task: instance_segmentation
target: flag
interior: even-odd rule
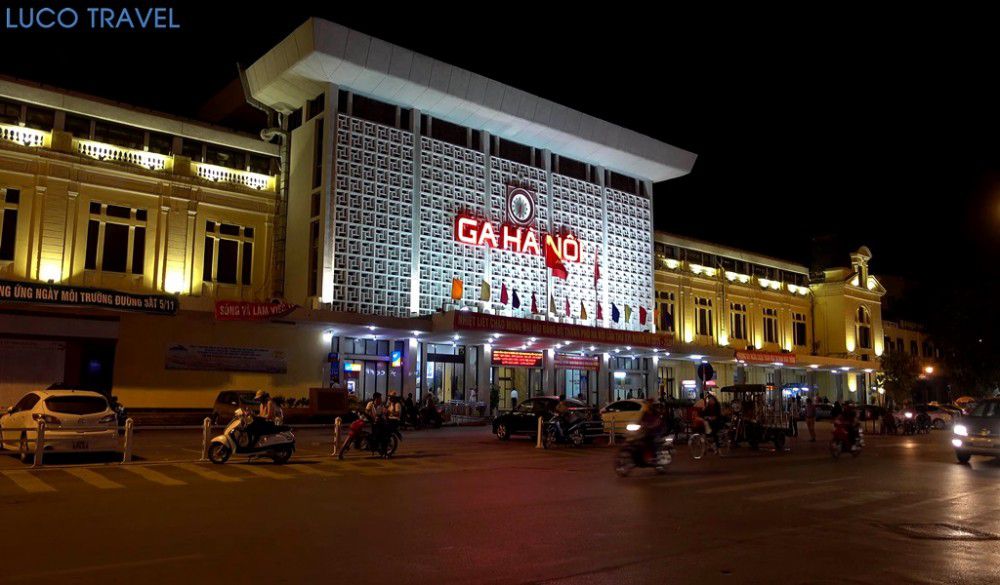
[[[600,321],[604,319],[603,314],[603,310],[601,305],[600,302],[597,302],[597,320]]]
[[[639,324],[641,325],[645,325],[646,323],[647,316],[647,312],[645,308],[640,306],[639,311]]]
[[[583,320],[587,320],[588,318],[585,305],[583,301],[581,299],[581,317],[579,317]]]
[[[554,299],[550,294],[549,313],[554,314],[557,312],[556,307],[554,300]]]
[[[630,322],[631,318],[632,310],[630,306],[629,305],[625,305],[625,323],[627,324]]]
[[[480,300],[483,301],[491,301],[491,288],[488,282],[483,280],[481,285],[481,289]]]
[[[509,300],[506,284],[502,283],[501,293],[500,300],[503,305],[507,304]]]
[[[514,289],[513,292],[512,308],[516,309],[520,308],[521,303],[518,295],[516,289]]]
[[[612,302],[612,320],[617,324],[620,318],[620,312],[616,305]]]
[[[599,256],[597,251],[595,248],[594,278],[594,287],[597,288],[600,277],[599,260]]]
[[[565,313],[567,317],[571,317],[571,311],[570,302],[568,298],[568,297],[565,298],[564,309]]]
[[[563,279],[567,279],[568,273],[561,257],[561,252],[557,250],[555,240],[551,235],[546,235],[545,240],[545,260],[546,266],[552,270],[552,276]]]
[[[532,314],[538,314],[536,295],[533,291],[531,298],[531,310]]]
[[[463,281],[460,279],[453,279],[452,281],[451,298],[456,301],[462,299],[464,291]]]

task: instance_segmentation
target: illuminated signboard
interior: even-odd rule
[[[362,364],[359,362],[345,362],[344,367],[344,372],[362,372]]]
[[[390,355],[391,367],[396,368],[401,367],[402,363],[402,355],[401,351],[392,351]]]
[[[598,371],[600,366],[599,361],[599,357],[595,356],[588,356],[565,354],[557,354],[553,362],[556,369],[586,370],[593,371]]]
[[[546,234],[542,238],[535,229],[509,224],[497,224],[467,215],[457,215],[455,221],[455,240],[462,243],[536,255],[543,255],[542,244],[551,247],[562,260],[572,262],[579,262],[581,258],[581,244],[574,235],[558,235]]]
[[[492,365],[496,366],[511,367],[541,367],[543,356],[542,352],[503,350],[494,350],[492,353]]]

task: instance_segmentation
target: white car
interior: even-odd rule
[[[647,407],[645,401],[640,399],[623,399],[609,404],[600,410],[600,414],[603,425],[604,432],[609,434],[614,426],[615,435],[625,435],[628,424],[638,424],[644,414]]]
[[[37,428],[39,419],[46,422],[43,447],[45,452],[115,452],[119,450],[116,416],[105,397],[95,392],[80,390],[42,390],[28,393],[0,417],[0,436],[3,448],[17,450],[22,462],[32,462],[36,447],[37,431],[30,429]]]

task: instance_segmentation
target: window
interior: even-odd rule
[[[93,139],[100,142],[137,150],[142,150],[144,145],[145,137],[145,132],[139,129],[103,121],[95,121]]]
[[[28,106],[25,121],[25,125],[30,128],[46,131],[50,131],[54,128],[55,114],[53,110]]]
[[[696,335],[711,336],[713,331],[712,314],[712,302],[710,298],[695,298],[696,320],[695,324],[696,328]]]
[[[886,351],[892,351],[893,349],[893,345],[891,337],[885,335],[884,340],[884,346]]]
[[[793,325],[792,334],[793,332],[793,344],[799,347],[803,347],[807,345],[806,322],[805,315],[800,313],[793,313],[792,317]]]
[[[897,350],[901,351],[905,351],[905,347],[903,339],[900,337],[901,338],[897,338],[897,342],[896,346]]]
[[[321,119],[314,122],[314,160],[312,188],[318,188],[322,185],[323,153],[323,120]]]
[[[730,303],[730,338],[738,340],[747,340],[746,309],[746,305],[739,303]]]
[[[65,117],[64,130],[72,135],[76,138],[87,139],[91,138],[91,132],[92,122],[89,118],[67,113]]]
[[[169,135],[154,132],[150,132],[148,142],[148,151],[165,155],[171,155],[173,147],[173,137]]]
[[[8,189],[4,191],[0,191],[0,215],[0,261],[9,261],[14,259],[16,242],[18,215],[18,211],[20,199],[20,191],[16,189]]]
[[[659,309],[659,328],[661,331],[674,332],[674,301],[675,297],[673,292],[661,292],[657,292],[660,300]]]
[[[308,296],[316,296],[318,292],[319,268],[318,264],[319,252],[319,221],[311,221],[310,226],[309,261]]]
[[[246,165],[246,155],[241,152],[209,144],[210,145],[206,145],[205,161],[206,163],[233,169],[245,169]]]
[[[922,353],[923,357],[928,358],[933,357],[933,351],[932,346],[929,342],[925,340],[922,344]]]
[[[872,345],[871,328],[871,317],[869,311],[863,306],[859,306],[856,315],[856,326],[857,344],[860,349],[871,349]],[[899,347],[903,347],[901,343]]]
[[[189,158],[191,160],[197,162],[204,162],[204,153],[205,145],[198,141],[184,138],[182,144],[182,155]]]
[[[910,354],[914,356],[918,356],[918,344],[916,340],[911,340],[910,343]]]
[[[91,202],[85,254],[85,269],[139,275],[144,273],[147,210],[95,202]]]
[[[3,100],[0,100],[0,123],[12,125],[17,125],[20,123],[21,109],[21,105]]]
[[[252,281],[252,267],[254,228],[212,221],[207,221],[203,257],[203,281],[234,285],[238,284],[250,285]]]
[[[763,311],[763,315],[764,343],[778,343],[779,334],[778,327],[778,313],[777,309],[769,308],[765,308]]]

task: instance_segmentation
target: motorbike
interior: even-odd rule
[[[398,426],[392,428],[384,445],[379,445],[373,440],[369,418],[362,416],[352,422],[348,428],[348,434],[342,446],[338,451],[338,459],[344,459],[346,453],[353,448],[359,451],[367,451],[372,455],[378,455],[384,457],[391,457],[396,451],[402,438]]]
[[[864,445],[863,431],[860,425],[856,423],[848,423],[836,421],[834,424],[834,429],[833,436],[830,442],[830,447],[831,455],[836,459],[842,453],[849,453],[854,457],[859,456]],[[855,435],[853,442],[850,437],[853,424]]]
[[[208,457],[211,462],[217,464],[225,463],[232,455],[248,455],[251,460],[255,458],[271,458],[275,464],[284,464],[289,460],[295,449],[295,437],[290,427],[284,426],[275,426],[274,431],[260,436],[252,436],[250,428],[254,415],[241,407],[236,410],[233,420],[227,425],[222,434],[212,439],[208,449]]]
[[[584,429],[587,421],[581,417],[568,421],[561,416],[555,416],[546,422],[543,430],[542,443],[544,448],[560,443],[567,443],[577,447],[583,446],[585,440]]]
[[[626,477],[635,467],[652,467],[657,474],[665,473],[667,467],[673,461],[674,445],[673,437],[665,435],[657,438],[654,444],[654,449],[651,454],[647,448],[647,443],[643,441],[641,435],[636,435],[628,438],[624,446],[620,449],[615,461],[615,470],[619,476]],[[637,424],[630,424],[625,428],[632,433],[637,433],[642,427]]]
[[[435,406],[424,406],[418,411],[417,420],[417,427],[441,428],[443,424],[443,418],[441,412],[441,407]]]
[[[922,412],[915,412],[908,410],[903,413],[902,426],[902,432],[904,435],[925,434],[929,433],[932,426],[932,422],[930,416]]]

